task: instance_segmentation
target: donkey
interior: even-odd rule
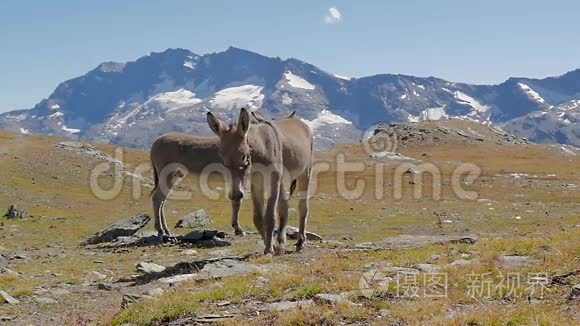
[[[168,240],[173,239],[166,222],[164,211],[165,203],[169,192],[176,183],[188,173],[199,175],[207,165],[217,163],[222,164],[223,160],[219,153],[219,137],[202,137],[181,133],[169,133],[159,137],[151,147],[150,158],[154,175],[154,188],[151,192],[155,223],[155,228],[161,238]],[[245,232],[239,223],[239,212],[242,200],[234,200],[230,197],[232,209],[231,222],[236,236],[245,236]],[[292,119],[294,112],[284,119]]]
[[[151,193],[155,220],[155,228],[159,235],[165,240],[172,240],[173,237],[167,226],[164,211],[167,196],[174,185],[188,173],[199,175],[207,165],[224,162],[219,154],[219,138],[215,137],[202,137],[179,133],[170,133],[161,136],[156,140],[152,146],[150,153],[150,158],[154,174],[154,187]],[[236,235],[244,236],[246,232],[239,226],[239,211],[241,204],[241,200],[231,200],[232,212],[231,222]]]
[[[285,228],[288,220],[288,199],[297,186],[300,193],[299,209],[300,213],[300,232],[296,248],[299,252],[304,246],[306,238],[306,224],[309,212],[309,187],[313,161],[313,138],[311,129],[302,121],[294,117],[294,112],[288,118],[274,121],[267,121],[254,115],[256,122],[250,129],[250,113],[242,108],[237,125],[228,126],[209,111],[207,117],[209,126],[220,138],[220,150],[225,164],[232,175],[231,192],[235,198],[243,199],[245,182],[252,169],[251,178],[251,186],[254,209],[254,224],[262,236],[266,245],[265,253],[272,253],[272,241],[275,221],[274,210],[277,203],[279,219],[277,234],[277,253],[282,253],[286,242]],[[264,175],[270,177],[269,189],[270,193],[265,214],[263,210],[264,194]],[[281,143],[283,171],[281,175],[276,164],[279,164],[276,141]],[[285,184],[291,179],[290,194],[286,191]]]

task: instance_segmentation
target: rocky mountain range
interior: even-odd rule
[[[340,143],[357,141],[381,122],[412,122],[453,118],[491,124],[535,142],[554,142],[580,146],[580,68],[560,76],[542,79],[512,78],[498,85],[476,85],[450,82],[439,78],[386,74],[357,78],[348,78],[334,75],[308,63],[295,59],[272,58],[241,49],[230,47],[226,51],[202,55],[183,49],[172,49],[148,55],[127,63],[105,62],[82,76],[61,83],[48,98],[41,101],[31,109],[11,111],[0,115],[0,128],[23,133],[46,134],[145,148],[149,147],[156,137],[166,132],[175,131],[197,134],[210,134],[204,113],[210,110],[225,119],[235,118],[241,107],[249,108],[268,118],[282,117],[294,111],[315,130],[317,147],[324,148]]]

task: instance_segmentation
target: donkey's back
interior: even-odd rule
[[[284,165],[293,178],[295,178],[299,175],[303,174],[306,170],[310,168],[313,162],[313,137],[311,128],[301,120],[297,118],[287,118],[289,119],[284,119],[272,121],[272,123],[279,131],[283,148]]]
[[[218,144],[219,138],[215,137],[205,137],[197,136],[181,133],[169,133],[159,137],[154,143],[151,148],[151,161],[155,168],[159,171],[169,164],[176,163],[180,164],[186,167],[190,173],[198,174],[209,164],[222,162],[219,153]]]

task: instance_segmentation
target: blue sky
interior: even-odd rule
[[[424,76],[437,76],[453,81],[477,83],[498,83],[510,76],[544,77],[560,74],[580,67],[579,19],[580,1],[491,0],[483,1],[416,1],[295,0],[291,1],[216,0],[210,1],[179,0],[149,1],[123,0],[51,1],[7,0],[2,2],[0,13],[0,112],[12,109],[28,108],[49,95],[60,82],[83,74],[103,61],[130,61],[151,52],[173,47],[187,48],[198,54],[223,51],[231,45],[270,56],[295,57],[316,65],[332,73],[345,76],[362,76],[380,73],[397,73]]]

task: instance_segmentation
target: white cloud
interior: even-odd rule
[[[342,21],[342,15],[340,11],[335,7],[332,7],[328,9],[328,13],[324,18],[324,22],[327,24],[334,24],[338,23]]]

